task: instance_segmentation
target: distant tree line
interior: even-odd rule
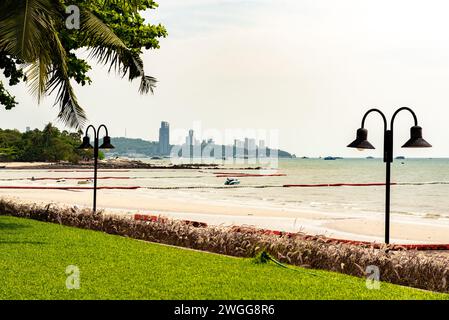
[[[61,131],[50,123],[41,131],[37,129],[23,133],[17,130],[0,129],[0,161],[38,162],[50,162],[67,161],[72,163],[76,163],[82,160],[89,160],[93,158],[93,151],[78,150],[77,148],[81,143],[81,132],[75,132]],[[101,153],[100,158],[105,157]]]
[[[144,156],[153,156],[160,155],[159,148],[159,142],[148,141],[140,139],[127,138],[123,137],[114,137],[112,139],[112,143],[116,149],[111,150],[111,154],[118,156],[127,156],[131,155]]]

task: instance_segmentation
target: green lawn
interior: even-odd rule
[[[447,298],[448,296],[382,283],[380,290],[368,290],[363,279],[328,272],[312,270],[317,276],[310,274],[311,270],[298,268],[294,270],[284,269],[273,264],[255,264],[252,259],[242,259],[164,246],[106,234],[24,219],[0,216],[0,299],[434,299]],[[80,270],[80,289],[67,290],[66,285],[66,269],[67,265],[76,265]]]

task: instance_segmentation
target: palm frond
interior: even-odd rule
[[[1,6],[0,25],[0,48],[10,54],[27,62],[32,62],[38,59],[41,53],[41,48],[48,47],[46,36],[48,24],[48,17],[53,17],[57,14],[57,10],[53,6],[54,1],[46,0],[4,0]]]
[[[42,51],[40,55],[36,61],[32,63],[24,70],[26,75],[27,81],[30,85],[31,93],[36,96],[39,104],[47,89],[47,85],[49,74],[52,69],[52,63],[51,58]]]
[[[59,111],[58,118],[63,122],[69,126],[76,129],[80,129],[84,124],[87,119],[85,112],[78,102],[72,86],[71,85],[66,62],[66,53],[64,48],[53,25],[51,27],[52,32],[49,41],[52,45],[53,49],[53,69],[50,74],[51,76],[47,83],[46,91],[50,94],[57,91],[57,98],[55,104],[59,104]]]
[[[141,77],[141,83],[139,89],[140,94],[145,94],[149,92],[153,93],[157,82],[156,78],[146,75],[144,69],[143,61],[138,54],[127,48],[108,47],[102,46],[104,47],[95,47],[91,49],[90,57],[97,59],[101,64],[109,64],[109,71],[113,70],[118,73],[122,74],[122,78],[128,75],[129,82],[137,78]]]
[[[111,47],[126,48],[126,46],[120,38],[100,19],[94,14],[90,11],[86,10],[81,10],[81,27],[80,31],[85,35],[84,42],[87,46],[106,46]]]
[[[56,77],[53,79],[58,79],[53,83],[57,86],[59,86],[57,102],[59,104],[60,110],[58,114],[58,117],[62,122],[75,129],[81,129],[84,125],[87,119],[84,109],[79,105],[72,87],[69,81],[68,81],[56,73]]]
[[[91,12],[82,10],[82,18],[83,26],[81,30],[86,36],[85,43],[91,49],[90,57],[97,59],[98,62],[105,65],[109,64],[109,71],[113,70],[118,73],[122,74],[123,77],[127,75],[130,81],[140,77],[141,81],[139,91],[141,94],[150,92],[153,93],[157,80],[153,77],[145,75],[143,62],[139,55],[126,47],[120,38],[118,38],[112,30]]]
[[[139,90],[139,91],[141,94],[145,94],[149,92],[149,91],[153,94],[154,94],[154,90],[156,86],[157,80],[157,79],[151,76],[147,76],[143,75],[141,79],[141,84]]]
[[[83,127],[87,119],[85,112],[78,102],[72,86],[71,85],[68,75],[61,65],[57,65],[53,71],[51,77],[48,82],[48,90],[50,94],[57,90],[57,98],[55,104],[59,104],[59,110],[58,117],[62,122],[75,129],[79,129]]]

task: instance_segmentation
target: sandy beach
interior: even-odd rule
[[[9,169],[13,169],[22,167],[26,167],[30,168],[39,166],[44,165],[48,165],[48,163],[44,162],[2,162],[1,165],[2,166]]]

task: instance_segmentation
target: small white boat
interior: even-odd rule
[[[236,185],[240,184],[240,181],[236,178],[227,178],[227,179],[224,184],[227,185]]]

